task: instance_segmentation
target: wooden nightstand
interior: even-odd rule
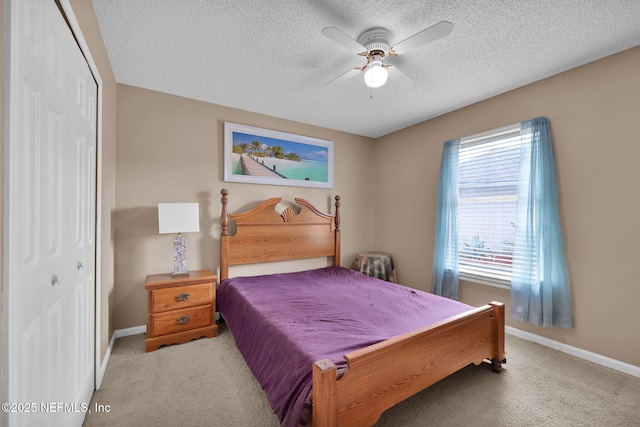
[[[217,277],[211,270],[190,271],[188,276],[173,276],[169,274],[160,274],[147,276],[145,288],[148,292],[148,316],[146,346],[146,352],[155,351],[162,345],[184,343],[196,338],[217,336],[218,330],[215,318],[215,311],[216,307],[215,296]]]

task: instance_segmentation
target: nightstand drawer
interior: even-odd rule
[[[157,313],[185,308],[189,307],[200,306],[204,304],[212,304],[213,300],[213,283],[204,283],[195,285],[183,286],[179,286],[163,289],[159,289],[152,291],[152,312]]]
[[[206,305],[197,307],[157,314],[153,314],[151,320],[152,324],[153,336],[158,336],[209,326],[212,324],[212,305]]]

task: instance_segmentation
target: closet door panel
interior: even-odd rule
[[[96,194],[96,125],[97,87],[84,58],[54,0],[8,0],[9,38],[8,108],[10,120],[5,124],[9,137],[4,147],[9,166],[4,172],[8,187],[5,204],[6,269],[7,284],[3,302],[7,321],[4,326],[8,345],[3,349],[7,394],[2,398],[8,402],[32,402],[38,405],[37,411],[30,413],[4,413],[3,421],[10,425],[80,426],[84,418],[83,405],[89,402],[94,386],[95,218]],[[40,405],[58,401],[66,405],[62,410],[46,412]]]

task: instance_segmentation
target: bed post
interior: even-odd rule
[[[494,301],[489,303],[493,309],[495,324],[495,351],[496,357],[491,359],[492,370],[499,373],[502,369],[502,363],[506,362],[505,355],[505,308],[504,303]]]
[[[341,198],[338,194],[335,197],[335,216],[334,221],[335,229],[334,233],[335,237],[335,249],[334,262],[334,266],[340,266],[341,262],[341,258],[340,249],[341,245],[340,236],[340,215],[339,211]]]
[[[229,257],[229,245],[228,222],[228,213],[227,209],[228,197],[228,190],[222,188],[221,192],[222,198],[221,197],[222,209],[220,220],[221,225],[220,248],[220,283],[228,278]]]
[[[336,389],[337,385],[337,367],[328,359],[324,359],[314,363],[312,373],[312,425],[315,427],[337,427],[337,393]]]

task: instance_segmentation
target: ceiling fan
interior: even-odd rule
[[[326,27],[321,30],[322,34],[349,49],[366,58],[367,62],[364,66],[354,68],[341,75],[325,84],[325,86],[347,80],[360,73],[364,72],[364,80],[367,86],[374,88],[384,85],[389,77],[395,82],[403,86],[407,86],[413,83],[412,79],[392,64],[384,63],[385,58],[394,57],[446,36],[452,32],[453,24],[447,21],[442,21],[409,37],[402,41],[392,46],[389,41],[391,37],[390,31],[384,28],[378,27],[367,30],[359,36],[357,41],[353,39],[336,27]]]

